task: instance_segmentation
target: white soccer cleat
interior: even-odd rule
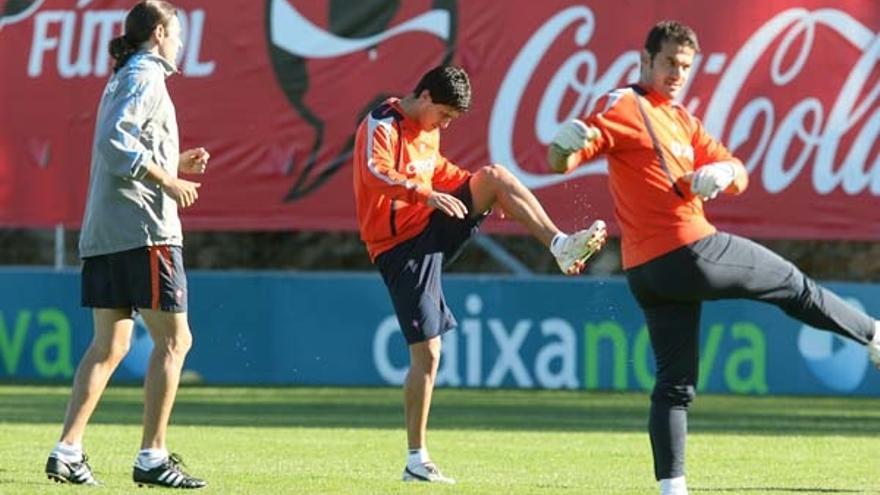
[[[402,476],[402,481],[407,482],[413,481],[446,484],[455,484],[455,480],[451,478],[444,476],[439,470],[433,462],[428,461],[422,464],[413,466],[407,465],[404,470]]]
[[[878,368],[880,368],[880,329],[875,328],[875,334],[873,339],[868,345],[868,349],[869,357],[872,363]]]
[[[574,275],[579,273],[583,270],[585,262],[595,253],[601,249],[607,238],[606,224],[601,220],[596,220],[589,229],[582,230],[570,235],[565,239],[559,252],[555,257],[560,270],[565,274],[570,275]]]

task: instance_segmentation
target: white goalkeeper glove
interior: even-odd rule
[[[595,138],[596,131],[587,127],[583,122],[577,119],[571,119],[560,126],[552,142],[552,144],[569,154],[577,151],[585,147],[589,141]]]
[[[692,193],[699,196],[704,200],[710,200],[715,198],[722,191],[728,188],[735,178],[736,168],[732,163],[726,162],[718,162],[703,166],[694,172],[691,181],[691,189]]]

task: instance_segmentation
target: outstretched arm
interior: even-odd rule
[[[587,116],[581,119],[571,119],[560,126],[548,150],[548,160],[552,171],[559,173],[566,173],[604,153],[608,153],[617,147],[621,141],[638,135],[639,116],[633,105],[633,99],[626,96],[633,94],[630,89],[623,88],[611,92],[603,96],[596,102],[595,109]]]
[[[578,153],[600,135],[598,129],[588,126],[578,119],[573,119],[561,125],[548,150],[548,160],[551,170],[557,173],[566,173],[576,167],[579,161]]]

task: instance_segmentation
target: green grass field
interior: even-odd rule
[[[257,494],[601,494],[656,494],[646,429],[647,395],[534,391],[438,390],[428,439],[432,455],[447,474],[459,479],[456,487],[403,484],[399,480],[405,453],[405,436],[401,426],[401,393],[398,389],[208,388],[181,389],[169,436],[170,448],[184,456],[192,473],[206,478],[211,485],[200,493]],[[688,481],[692,493],[777,494],[880,493],[880,399],[776,398],[701,396],[691,410]],[[93,490],[53,484],[42,473],[46,455],[57,439],[69,389],[60,387],[0,386],[0,495],[68,493]],[[130,480],[131,467],[140,439],[141,389],[110,387],[86,435],[86,448],[97,477],[105,483],[96,493],[130,493],[139,491]]]

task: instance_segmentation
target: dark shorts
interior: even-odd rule
[[[481,223],[489,213],[460,220],[436,210],[431,216],[427,227],[418,235],[379,255],[376,263],[387,287],[402,331],[408,344],[423,342],[440,335],[454,328],[457,323],[445,300],[441,283],[442,267],[454,260],[465,244],[478,230]],[[473,207],[469,184],[466,183],[451,193],[462,201],[470,211]]]
[[[82,270],[82,306],[96,308],[110,308],[151,309],[177,313],[187,312],[187,284],[183,263],[182,248],[178,246],[150,246],[99,256],[84,258]]]

